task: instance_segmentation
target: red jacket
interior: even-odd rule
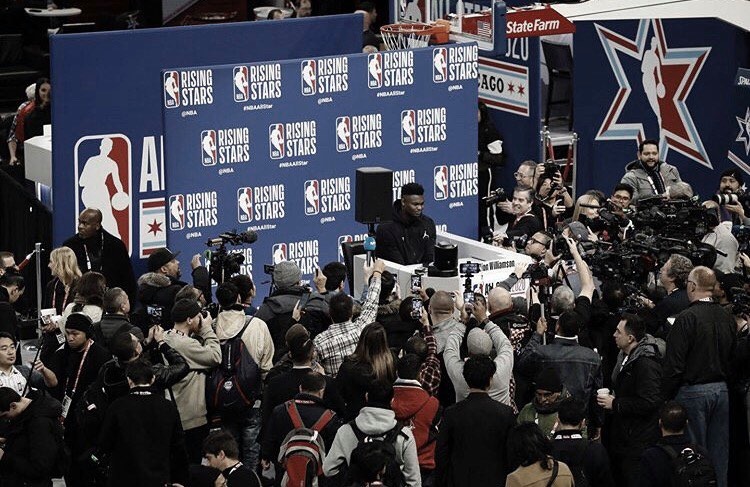
[[[415,380],[406,380],[398,379],[394,385],[394,396],[391,404],[397,420],[410,427],[415,438],[420,469],[425,470],[433,470],[435,466],[435,452],[437,433],[441,414],[439,402],[436,398],[431,396],[421,387],[419,382]]]

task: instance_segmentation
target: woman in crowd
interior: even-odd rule
[[[43,126],[51,124],[51,87],[49,78],[41,78],[36,81],[35,100],[35,109],[28,115],[24,121],[24,135],[27,140],[33,137],[38,136],[43,134]]]
[[[88,272],[79,279],[75,289],[75,297],[73,302],[67,305],[63,313],[61,322],[63,331],[66,320],[71,313],[80,312],[91,318],[92,323],[100,322],[103,311],[103,296],[106,289],[106,279],[101,273],[95,272]]]
[[[385,330],[382,325],[376,322],[367,325],[362,331],[359,341],[353,354],[345,358],[340,368],[336,378],[342,397],[346,403],[345,420],[353,420],[365,404],[365,395],[371,383],[377,381],[392,384],[396,378],[396,369],[393,355],[389,348]]]
[[[53,277],[47,284],[44,297],[44,308],[55,308],[55,315],[62,315],[65,309],[73,300],[75,292],[74,287],[81,275],[74,252],[69,247],[60,247],[53,250],[50,254],[50,261],[48,265]],[[59,329],[56,323],[51,322],[42,326],[42,350],[40,354],[40,358],[44,363],[60,345],[57,332]]]
[[[512,429],[508,437],[508,449],[511,466],[518,466],[515,471],[508,475],[506,482],[506,487],[544,486],[553,487],[573,487],[574,483],[572,474],[567,465],[554,459],[551,455],[552,449],[551,441],[544,435],[536,424],[531,422],[521,424]]]

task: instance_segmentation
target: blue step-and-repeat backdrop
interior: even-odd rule
[[[283,22],[253,22],[99,33],[55,35],[51,38],[53,103],[54,243],[58,245],[76,232],[76,217],[83,208],[94,206],[104,211],[104,228],[123,239],[131,254],[137,275],[145,271],[145,258],[155,249],[167,244],[165,208],[166,185],[170,183],[164,173],[164,158],[162,116],[164,93],[161,71],[172,66],[268,61],[306,56],[326,56],[361,52],[362,20],[360,14],[300,19],[288,19]],[[192,91],[195,100],[211,96],[208,86]],[[191,169],[195,192],[203,190],[203,180]]]
[[[354,221],[356,168],[376,165],[394,170],[393,187],[381,198],[391,201],[399,197],[400,186],[413,180],[425,186],[426,212],[444,229],[458,234],[476,236],[477,174],[476,155],[478,50],[475,43],[409,50],[327,57],[314,57],[285,61],[167,69],[162,72],[167,188],[167,223],[169,248],[191,255],[206,250],[206,241],[228,231],[256,230],[259,237],[257,243],[236,250],[245,254],[245,274],[254,270],[256,280],[261,281],[262,266],[288,259],[299,263],[305,279],[310,279],[316,266],[341,259],[340,242],[362,239],[368,228]]]

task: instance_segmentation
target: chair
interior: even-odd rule
[[[553,43],[545,41],[541,41],[542,47],[549,73],[549,80],[545,113],[545,125],[549,126],[550,111],[551,105],[569,105],[568,116],[568,129],[572,131],[573,121],[573,88],[572,84],[573,66],[573,56],[569,45]],[[555,89],[554,89],[556,82],[562,82],[565,87],[563,97],[554,99]]]

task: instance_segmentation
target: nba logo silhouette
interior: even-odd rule
[[[338,237],[338,256],[339,262],[344,262],[343,246],[342,244],[346,243],[350,243],[354,240],[353,239],[352,235],[342,235]]]
[[[306,215],[314,215],[319,213],[319,182],[316,180],[307,180],[304,184],[305,212]]]
[[[250,223],[253,219],[253,195],[251,187],[243,187],[238,189],[237,193],[238,209],[238,223]]]
[[[164,99],[165,107],[170,108],[180,107],[179,86],[179,74],[175,71],[166,71],[163,75]]]
[[[180,230],[184,229],[185,223],[184,208],[184,196],[180,194],[169,196],[169,212],[170,230]]]
[[[442,165],[434,167],[434,199],[438,201],[448,199],[448,169],[446,165]]]
[[[285,153],[284,146],[284,129],[283,124],[278,123],[269,125],[269,136],[270,158],[273,159],[279,159],[283,158]]]
[[[403,145],[412,145],[416,142],[415,111],[413,110],[403,110],[401,113],[401,124],[402,128],[401,133],[401,141]]]
[[[336,122],[336,148],[338,152],[345,152],[351,150],[351,128],[350,119],[347,115],[342,117],[337,117]]]
[[[201,132],[201,148],[202,164],[205,166],[212,166],[217,163],[216,146],[216,134],[215,130],[205,130]]]
[[[274,266],[279,263],[287,260],[287,243],[275,243],[272,248],[272,260]]]
[[[248,101],[249,97],[248,78],[248,70],[247,66],[235,66],[233,69],[233,80],[234,100],[237,102],[243,102]]]
[[[378,53],[372,53],[368,55],[368,74],[367,78],[368,80],[368,87],[371,89],[376,89],[382,87],[382,54]]]
[[[76,143],[74,149],[74,184],[75,206],[75,216],[87,208],[98,208],[102,214],[102,227],[110,233],[123,241],[129,254],[132,248],[133,219],[132,198],[133,193],[131,143],[128,137],[122,134],[108,134],[81,137]]]
[[[436,83],[444,83],[447,79],[447,48],[434,48],[433,51],[433,81]]]
[[[317,92],[317,85],[316,60],[306,60],[301,63],[301,82],[302,94],[306,96],[315,95]]]

